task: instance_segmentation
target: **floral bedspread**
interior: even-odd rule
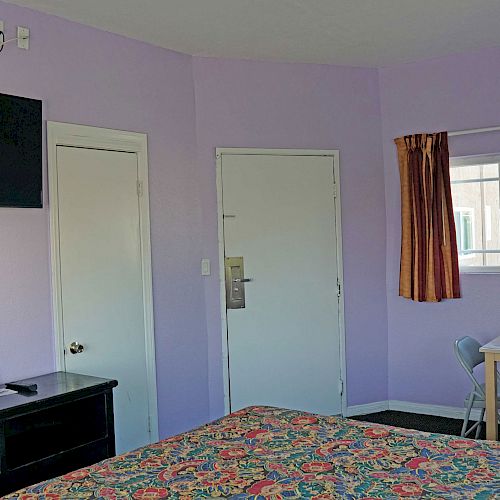
[[[228,498],[237,499],[292,499],[305,498],[322,499],[335,498],[358,499],[435,498],[444,499],[481,499],[500,498],[500,447],[498,443],[477,441],[359,422],[343,418],[319,416],[296,411],[267,407],[252,407],[237,412],[200,428],[20,491],[4,498],[25,500],[90,499]]]

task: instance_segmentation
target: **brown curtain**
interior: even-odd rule
[[[416,134],[395,139],[398,151],[401,187],[402,233],[399,295],[416,301],[437,302],[444,298],[460,298],[460,292],[458,258],[450,182],[448,140],[446,132],[431,134]]]

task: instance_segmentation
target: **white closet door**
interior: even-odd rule
[[[133,153],[57,146],[57,172],[60,266],[63,323],[66,371],[117,379],[119,384],[115,391],[115,417],[117,453],[128,451],[150,442],[145,339],[145,323],[141,255],[139,206],[137,189],[138,171],[137,155]],[[74,342],[83,346],[83,352],[76,354],[70,353],[70,344]]]

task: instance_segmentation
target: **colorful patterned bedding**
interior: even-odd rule
[[[266,407],[251,407],[232,414],[200,428],[20,491],[4,498],[27,500],[87,499],[228,498],[236,499],[295,499],[302,498],[393,499],[402,498],[485,499],[500,498],[500,447],[498,443],[477,441],[365,423],[334,417],[323,417],[296,411]]]

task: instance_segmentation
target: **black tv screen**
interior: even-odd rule
[[[0,94],[0,207],[23,207],[42,208],[42,102],[38,100]]]

